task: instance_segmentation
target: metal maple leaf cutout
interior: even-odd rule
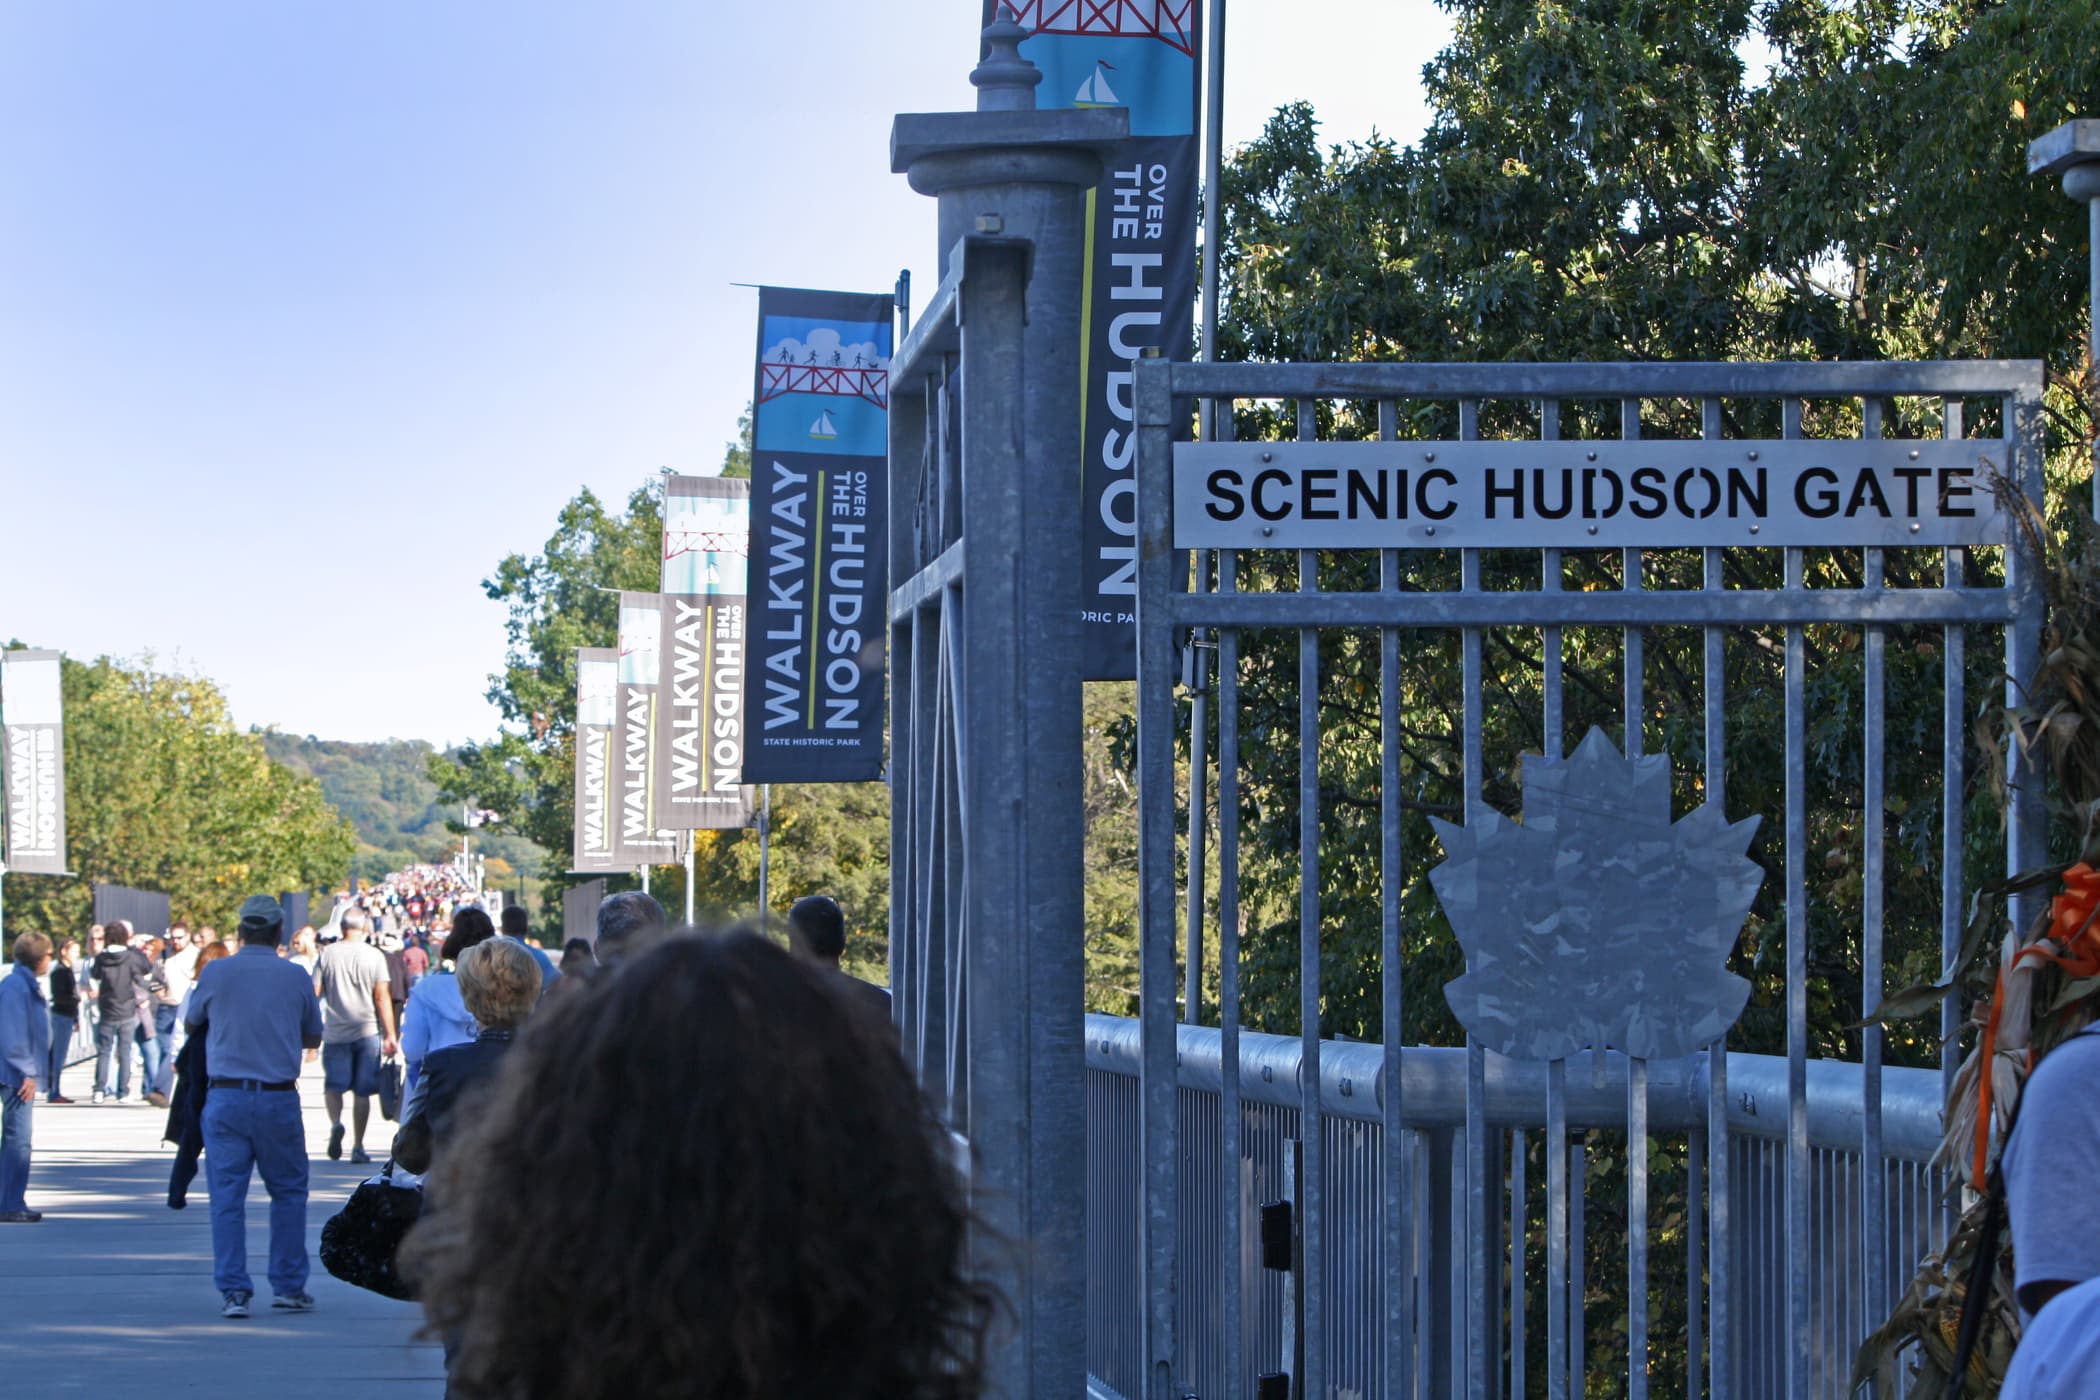
[[[1468,971],[1444,988],[1450,1007],[1477,1041],[1507,1056],[1530,1060],[1560,1060],[1588,1048],[1614,1048],[1639,1058],[1676,1058],[1710,1044],[1741,1016],[1750,984],[1726,971],[1725,962],[1763,879],[1763,870],[1744,855],[1760,819],[1729,823],[1719,807],[1705,804],[1674,823],[1670,819],[1670,771],[1664,755],[1626,759],[1600,729],[1593,728],[1568,760],[1523,756],[1524,815],[1521,824],[1487,809],[1462,826],[1431,818],[1448,856],[1429,878],[1468,958]]]

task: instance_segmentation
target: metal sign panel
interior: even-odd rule
[[[1994,440],[1807,440],[1185,443],[1174,448],[1173,541],[1175,548],[1405,548],[1972,545],[2004,543],[2008,530],[1995,493],[2005,468],[2003,443]]]

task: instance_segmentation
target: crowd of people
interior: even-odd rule
[[[847,926],[835,901],[812,896],[790,910],[787,949],[749,930],[676,929],[648,894],[613,895],[599,906],[593,938],[567,943],[558,962],[530,940],[521,909],[503,909],[500,924],[446,870],[425,868],[339,900],[324,929],[287,931],[277,899],[249,897],[232,941],[208,929],[145,938],[118,922],[91,933],[88,966],[38,933],[16,939],[12,975],[0,981],[0,1222],[40,1220],[25,1198],[36,1094],[59,1103],[60,1040],[85,1018],[98,1047],[97,1099],[126,1102],[134,1050],[146,1100],[171,1104],[169,1206],[180,1209],[201,1166],[210,1192],[214,1280],[223,1317],[247,1317],[257,1290],[248,1269],[245,1204],[254,1175],[272,1198],[266,1273],[275,1310],[307,1311],[309,1154],[297,1087],[304,1063],[319,1058],[330,1127],[326,1151],[364,1162],[369,1103],[398,1064],[403,1096],[386,1179],[418,1189],[423,1207],[398,1256],[445,1351],[450,1394],[461,1397],[738,1395],[969,1396],[979,1392],[982,1339],[995,1301],[965,1270],[965,1160],[923,1097],[897,1046],[887,992],[841,971]]]

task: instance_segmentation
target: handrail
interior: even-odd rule
[[[1942,1140],[1941,1082],[1938,1070],[1889,1067],[1883,1069],[1883,1152],[1889,1161],[1927,1162]],[[1402,1121],[1413,1128],[1455,1127],[1465,1123],[1466,1049],[1409,1045],[1401,1050]],[[1728,1129],[1731,1134],[1783,1141],[1786,1129],[1786,1058],[1732,1051],[1728,1057]],[[1865,1119],[1862,1067],[1857,1063],[1818,1059],[1808,1063],[1808,1123],[1811,1148],[1858,1151]],[[1327,1114],[1375,1124],[1383,1118],[1384,1048],[1359,1042],[1321,1042],[1322,1101]],[[1240,1034],[1240,1077],[1243,1100],[1292,1109],[1299,1107],[1300,1040],[1243,1030]],[[1709,1087],[1706,1055],[1648,1063],[1651,1131],[1678,1131],[1704,1126]],[[1627,1059],[1617,1052],[1607,1052],[1598,1073],[1588,1055],[1568,1063],[1567,1118],[1570,1129],[1624,1127],[1626,1116]],[[1489,1122],[1510,1126],[1544,1125],[1547,1065],[1511,1060],[1490,1052],[1486,1057],[1486,1114]],[[1085,1067],[1135,1079],[1141,1064],[1139,1021],[1090,1013],[1086,1019]],[[1222,1087],[1221,1035],[1214,1027],[1178,1026],[1179,1085],[1187,1089],[1216,1092]]]

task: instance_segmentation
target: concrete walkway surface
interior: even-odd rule
[[[212,1274],[208,1195],[202,1171],[191,1188],[187,1210],[172,1212],[165,1201],[173,1148],[160,1143],[166,1111],[146,1106],[88,1104],[93,1065],[76,1065],[65,1075],[65,1091],[80,1098],[76,1106],[37,1104],[29,1204],[46,1213],[42,1224],[0,1226],[0,1398],[19,1400],[72,1396],[253,1400],[438,1400],[443,1390],[441,1349],[416,1337],[421,1309],[343,1284],[320,1268],[319,1229],[374,1167],[329,1161],[319,1063],[305,1065],[300,1089],[312,1159],[308,1223],[313,1313],[273,1313],[266,1273],[269,1199],[258,1175],[248,1197],[248,1254],[258,1293],[247,1321],[222,1320]],[[375,1103],[366,1147],[382,1162],[394,1127],[378,1116]]]

